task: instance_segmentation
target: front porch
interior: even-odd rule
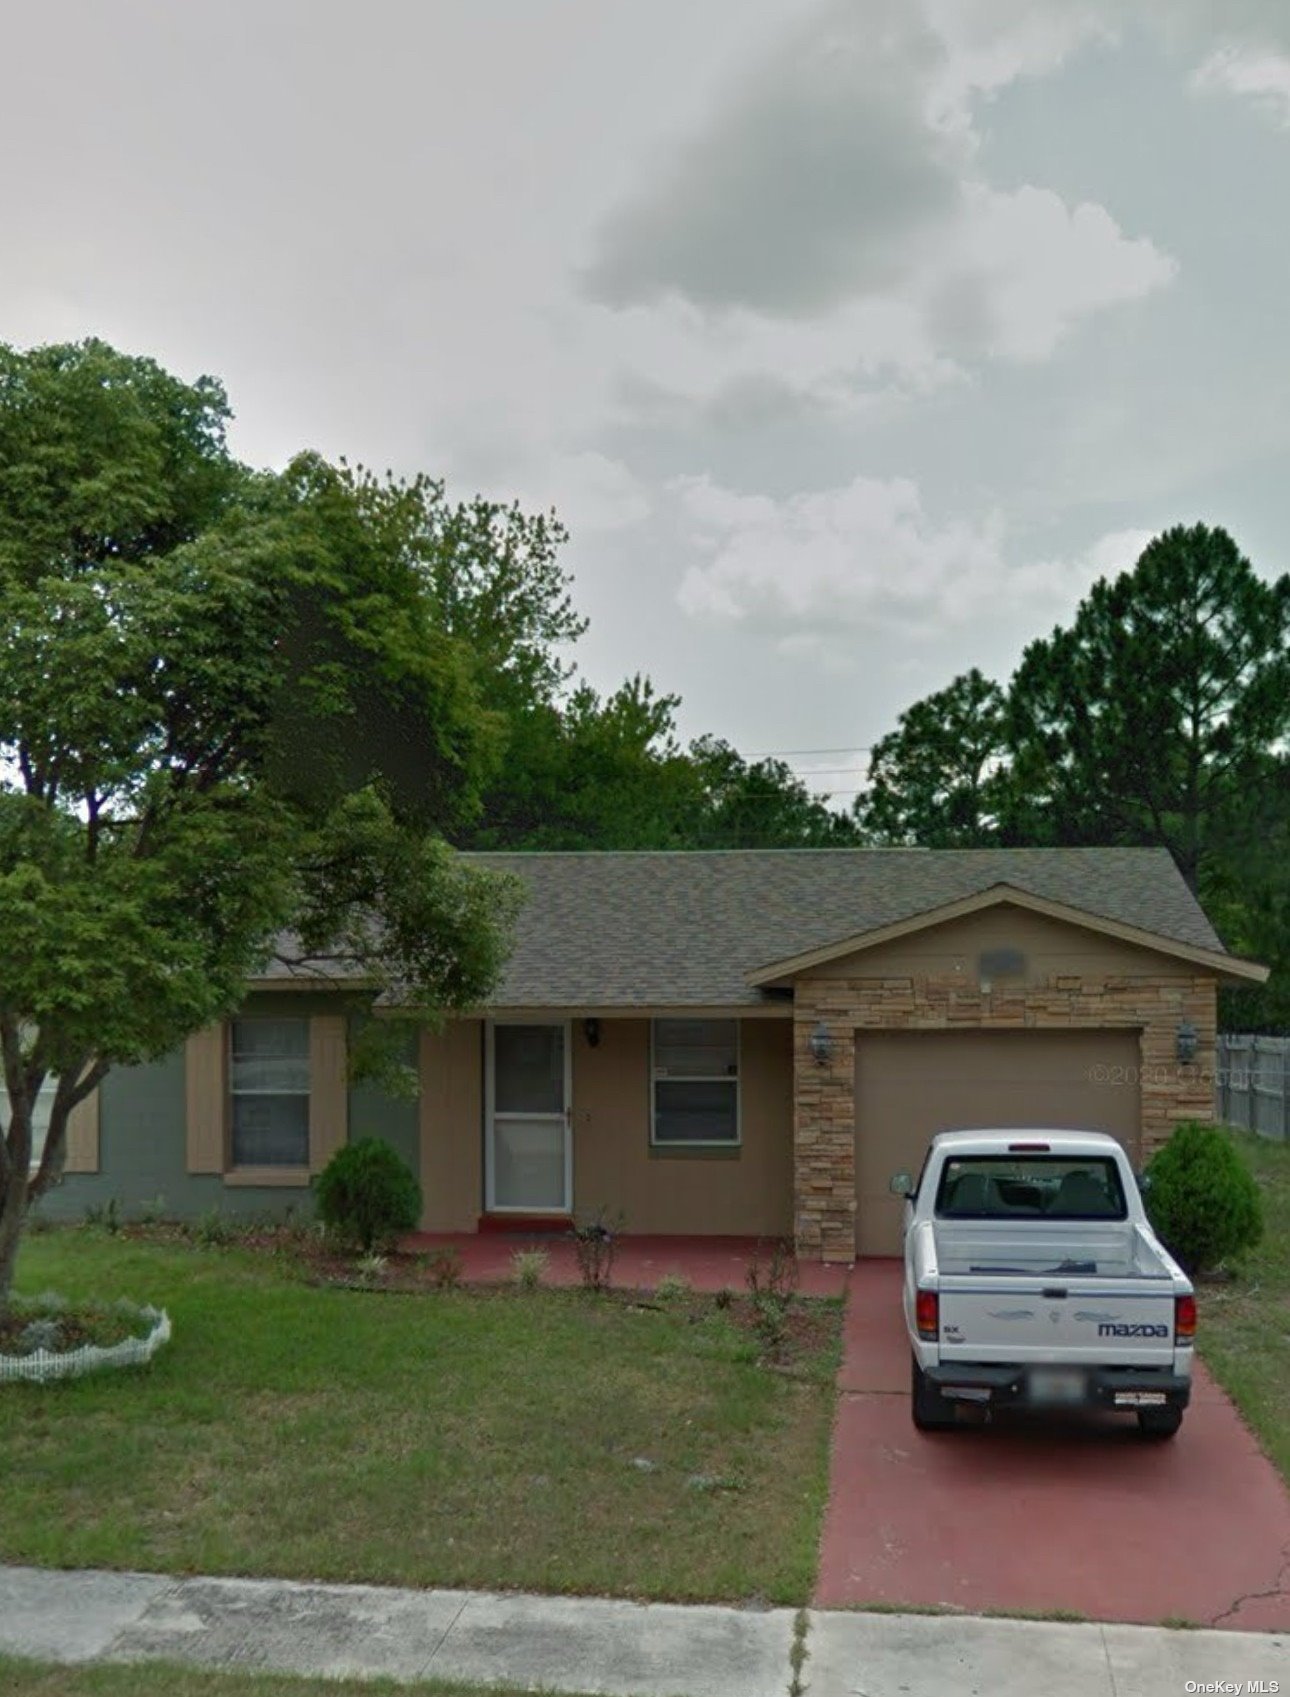
[[[747,1271],[760,1246],[767,1255],[771,1246],[762,1238],[732,1236],[624,1235],[617,1242],[613,1271],[613,1286],[652,1292],[667,1274],[683,1276],[697,1292],[714,1292],[723,1288],[745,1294]],[[412,1253],[428,1253],[447,1248],[455,1248],[460,1258],[462,1278],[465,1284],[503,1284],[513,1278],[512,1258],[516,1251],[538,1248],[547,1251],[550,1260],[542,1282],[557,1287],[575,1286],[581,1281],[573,1243],[567,1233],[516,1233],[420,1232],[404,1240],[402,1247]],[[850,1265],[799,1259],[799,1295],[818,1298],[839,1297],[845,1292]]]

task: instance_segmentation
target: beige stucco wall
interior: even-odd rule
[[[579,1021],[573,1026],[574,1182],[575,1206],[580,1212],[604,1205],[624,1211],[628,1233],[786,1235],[792,1227],[792,1029],[790,1019],[741,1020],[740,1051],[742,1145],[738,1151],[658,1151],[650,1146],[649,1021],[645,1019],[603,1019],[599,1046],[589,1047]]]
[[[436,1231],[474,1231],[478,1222],[482,1197],[483,1027],[479,1019],[451,1020],[442,1032],[423,1031],[420,1046],[420,1139],[423,1204],[422,1229]]]
[[[882,945],[831,960],[802,974],[799,980],[891,978],[911,973],[960,982],[966,988],[977,988],[979,956],[986,951],[1013,949],[1024,955],[1022,982],[1039,985],[1055,974],[1097,978],[1125,974],[1138,976],[1160,972],[1175,977],[1180,968],[1177,959],[1022,908],[1002,904],[943,924],[916,931]]]
[[[580,1019],[571,1020],[574,1206],[579,1213],[604,1205],[625,1215],[629,1233],[785,1235],[792,1229],[793,1163],[792,1023],[788,1018],[741,1021],[741,1147],[736,1151],[659,1152],[650,1148],[649,1020],[601,1018],[599,1045],[590,1047]],[[423,1230],[474,1231],[482,1209],[483,1064],[482,1021],[458,1019],[440,1033],[423,1033],[420,1054],[420,1121]]]

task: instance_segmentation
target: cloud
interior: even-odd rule
[[[934,120],[944,127],[971,133],[972,103],[981,96],[989,98],[1019,79],[1048,76],[1058,70],[1075,52],[1089,43],[1112,44],[1117,36],[1111,19],[1097,3],[1076,4],[1071,0],[922,0],[924,13],[945,50],[944,61],[933,82],[930,111]]]
[[[1250,99],[1259,110],[1281,127],[1290,129],[1290,56],[1273,48],[1244,44],[1229,44],[1214,50],[1193,73],[1192,87],[1200,92],[1224,92]]]
[[[706,309],[733,309],[788,316],[821,314],[861,293],[892,287],[927,232],[954,206],[959,150],[925,120],[923,108],[941,49],[911,8],[894,0],[875,0],[860,18],[852,7],[830,6],[794,35],[736,90],[706,131],[691,139],[657,178],[607,219],[584,283],[592,297],[615,307],[662,300],[674,292]]]
[[[1149,528],[1132,527],[1106,533],[1097,540],[1083,555],[1080,562],[1090,582],[1102,577],[1113,578],[1134,568],[1143,551],[1157,533]]]
[[[922,278],[933,344],[956,354],[990,354],[1019,361],[1045,359],[1082,318],[1096,311],[1142,298],[1173,280],[1176,263],[1146,238],[1128,238],[1103,206],[1088,202],[1070,208],[1054,191],[1027,185],[1006,194],[978,184],[965,188],[961,219],[948,238],[939,275]]]
[[[826,5],[738,87],[708,126],[604,221],[582,286],[614,327],[616,362],[658,417],[669,400],[705,409],[717,425],[769,408],[783,419],[808,409],[846,413],[895,394],[924,393],[962,379],[972,361],[1046,359],[1086,316],[1149,295],[1173,277],[1173,261],[1146,237],[1126,234],[1105,206],[1072,203],[1040,185],[995,188],[977,170],[973,104],[1020,77],[1050,74],[1087,40],[1109,40],[1109,26],[1093,5],[1055,6],[1012,0],[879,0],[878,6]]]
[[[624,463],[593,450],[564,455],[553,462],[540,484],[520,498],[521,504],[534,508],[554,507],[574,538],[589,533],[599,534],[631,528],[649,517],[653,504],[641,480]]]
[[[672,485],[696,560],[682,578],[676,597],[683,611],[704,624],[735,626],[775,638],[782,652],[824,658],[841,643],[850,651],[858,634],[898,633],[901,639],[935,641],[984,621],[1005,620],[1009,628],[1030,633],[1072,612],[1079,598],[1095,580],[1131,568],[1153,533],[1137,527],[1107,532],[1074,557],[1009,559],[1005,521],[1000,509],[938,521],[928,513],[918,484],[912,479],[859,477],[838,488],[803,493],[781,500],[736,492],[705,477],[676,479]]]
[[[839,488],[796,495],[784,501],[736,493],[704,477],[679,479],[672,486],[688,522],[691,545],[700,558],[684,575],[677,595],[682,609],[693,616],[754,626],[790,639],[847,627],[851,632],[875,623],[913,626],[962,622],[998,591],[1006,574],[1001,552],[1002,522],[997,512],[977,521],[954,520],[938,526],[927,517],[917,485],[908,478],[879,479],[862,476]]]
[[[922,397],[968,380],[972,366],[988,359],[1024,363],[1045,359],[1088,315],[1148,296],[1174,278],[1175,262],[1148,239],[1128,237],[1104,208],[1092,202],[1071,207],[1055,192],[1030,185],[1004,192],[973,182],[961,189],[953,215],[943,219],[937,251],[909,270],[899,293],[858,298],[811,319],[784,318],[736,306],[714,319],[677,295],[655,307],[637,305],[619,313],[602,307],[592,333],[599,368],[617,370],[617,400],[625,422],[685,428],[701,423],[725,431],[804,421],[811,414],[845,421],[882,404]]]

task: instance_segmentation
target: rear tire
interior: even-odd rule
[[[1141,1437],[1154,1440],[1166,1440],[1176,1435],[1182,1425],[1183,1409],[1174,1406],[1139,1409],[1137,1416]]]
[[[938,1391],[921,1368],[916,1358],[911,1356],[911,1413],[914,1426],[922,1432],[944,1430],[955,1424],[955,1406]]]

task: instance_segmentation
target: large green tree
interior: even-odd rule
[[[1223,821],[1213,830],[1211,846],[1201,866],[1200,891],[1207,911],[1230,948],[1271,965],[1273,974],[1265,984],[1227,987],[1220,991],[1220,1022],[1226,1030],[1290,1033],[1290,754],[1269,753],[1248,768]]]
[[[247,980],[275,951],[324,974],[340,959],[419,1017],[477,1001],[494,983],[504,957],[514,887],[462,869],[442,836],[474,811],[500,756],[503,724],[481,701],[479,669],[468,640],[452,631],[426,548],[427,491],[302,457],[281,476],[250,473],[227,452],[225,394],[210,378],[186,385],[154,364],[91,342],[24,352],[0,347],[0,1037],[8,1111],[0,1142],[0,1307],[6,1301],[27,1209],[62,1176],[68,1113],[116,1066],[156,1058],[239,1003]],[[32,1105],[47,1077],[57,1078],[44,1153],[32,1172]]]
[[[465,838],[472,847],[525,850],[648,849],[685,847],[685,820],[696,791],[693,773],[678,744],[675,729],[676,697],[658,694],[647,679],[637,675],[603,698],[589,685],[581,682],[562,700],[536,700],[511,716],[503,777],[488,793],[482,814]]]
[[[690,846],[711,849],[760,848],[811,848],[855,846],[861,839],[852,817],[831,807],[826,794],[812,792],[784,760],[771,757],[750,760],[740,755],[727,741],[709,736],[691,742],[688,752],[696,791],[686,831]]]
[[[1029,837],[1039,841],[1159,843],[1168,847],[1193,888],[1257,763],[1290,731],[1290,574],[1269,582],[1258,575],[1225,530],[1199,525],[1169,529],[1149,544],[1132,570],[1094,584],[1069,627],[1029,645],[1009,689],[1008,712],[1015,811]]]
[[[883,737],[871,751],[867,788],[854,805],[854,815],[866,839],[876,843],[933,847],[976,847],[1000,839],[1001,815],[1007,804],[1007,719],[1004,692],[974,667],[945,688],[915,703],[899,717],[896,730]]]
[[[560,701],[538,701],[510,718],[503,779],[488,793],[482,814],[462,839],[474,848],[536,850],[649,850],[843,846],[858,839],[854,823],[809,790],[782,760],[747,761],[724,740],[702,736],[683,748],[676,725],[679,697],[658,694],[648,679],[638,675],[604,697],[583,682]]]

